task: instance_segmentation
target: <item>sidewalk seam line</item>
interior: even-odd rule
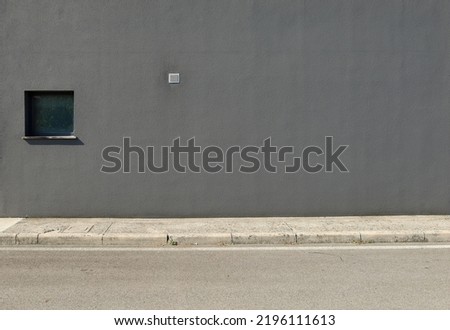
[[[86,233],[87,234],[89,234],[91,230],[92,230],[95,225],[93,225],[95,224],[91,225],[89,229]]]
[[[104,236],[111,227],[113,224],[113,223],[112,221],[109,225],[104,231],[101,235],[101,244],[103,247],[104,243]]]

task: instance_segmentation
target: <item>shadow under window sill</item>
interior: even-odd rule
[[[72,135],[70,136],[23,136],[22,139],[26,141],[28,144],[35,145],[84,145],[84,143],[76,136]]]

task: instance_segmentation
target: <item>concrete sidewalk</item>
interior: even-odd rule
[[[365,217],[290,217],[268,218],[210,218],[146,219],[100,218],[0,218],[0,245],[37,245],[118,246],[149,246],[154,247],[180,245],[226,245],[249,244],[303,244],[326,243],[357,243],[438,242],[450,242],[450,216],[367,216]]]

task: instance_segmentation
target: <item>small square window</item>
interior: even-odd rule
[[[74,126],[74,91],[25,91],[25,135],[28,137],[56,137],[60,136],[62,137],[73,136]]]

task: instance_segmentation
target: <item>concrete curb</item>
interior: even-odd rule
[[[299,244],[336,243],[362,243],[361,238],[361,234],[356,232],[329,232],[327,233],[317,233],[297,234],[297,239],[296,243]]]
[[[102,237],[102,245],[109,246],[135,246],[152,247],[156,247],[163,246],[167,244],[167,235],[162,234],[130,233],[121,233],[119,234],[104,234]]]
[[[16,237],[16,244],[21,245],[31,245],[38,244],[38,238],[39,234],[37,233],[18,233]]]
[[[296,235],[292,233],[261,233],[256,232],[252,233],[232,233],[232,244],[296,244]]]
[[[210,233],[203,235],[199,233],[194,234],[185,233],[181,234],[168,234],[168,240],[167,244],[170,245],[231,245],[232,241],[231,234],[225,233]]]
[[[441,243],[450,242],[450,216],[412,216],[372,217],[341,217],[289,218],[247,218],[185,219],[75,219],[53,218],[23,219],[19,221],[9,221],[12,225],[0,232],[0,246],[35,245],[58,246],[63,245],[86,246],[140,246],[144,247],[181,246],[216,246],[258,244],[294,245],[309,244],[342,244],[399,243],[421,243],[432,242]]]
[[[429,242],[450,242],[450,230],[441,230],[443,231],[427,232],[424,233],[426,241]]]
[[[15,233],[0,233],[0,246],[4,246],[15,245],[16,243],[16,238],[17,234]]]
[[[43,245],[71,245],[94,246],[98,246],[102,245],[102,235],[93,234],[75,233],[47,233],[43,234],[38,234],[38,244]]]

